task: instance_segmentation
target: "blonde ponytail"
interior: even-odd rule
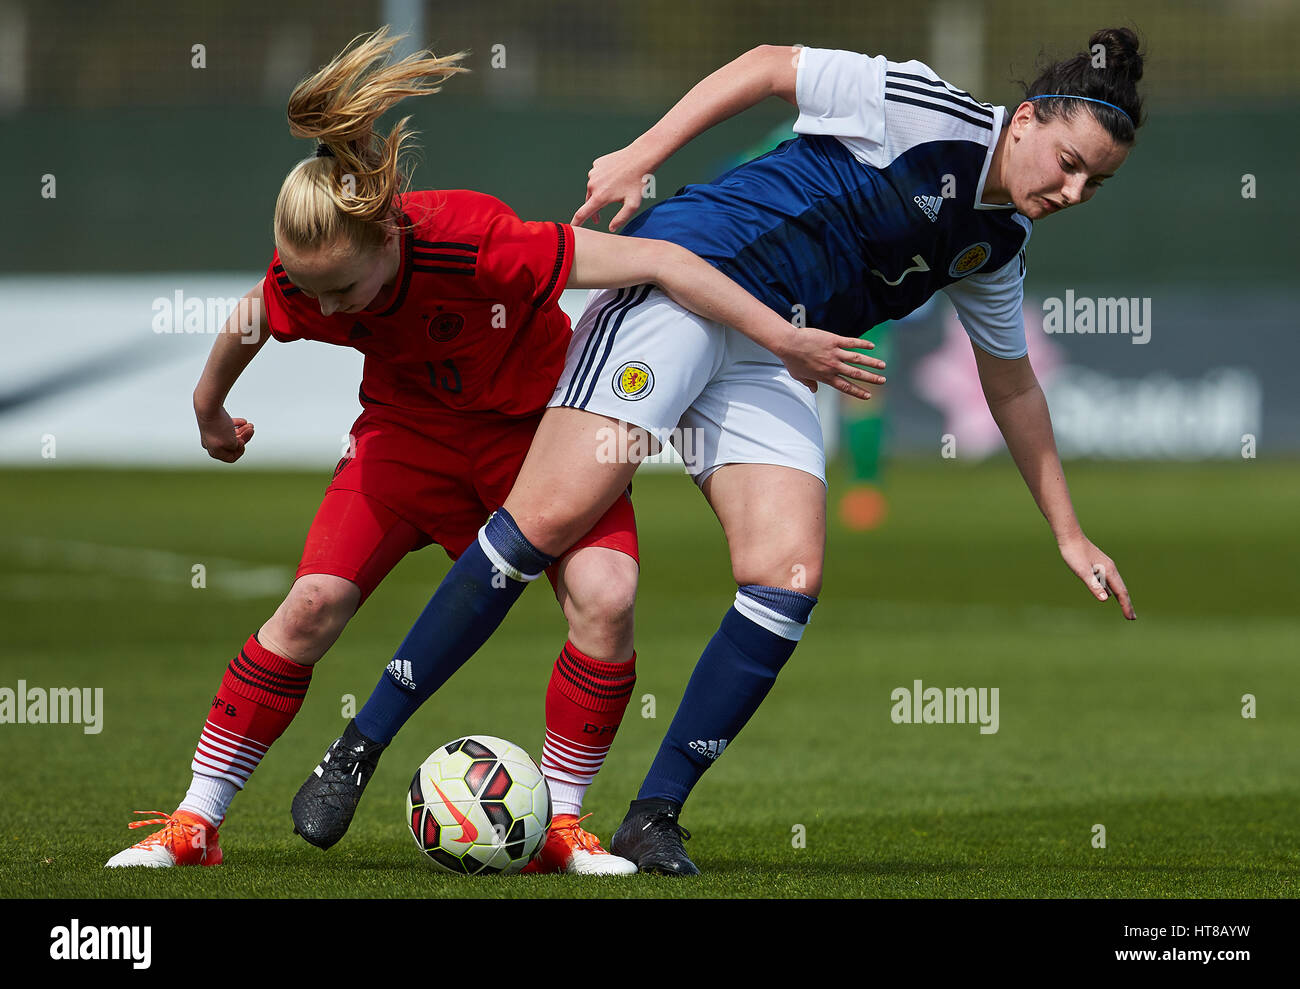
[[[327,65],[297,85],[289,97],[287,117],[292,136],[317,140],[326,152],[300,161],[283,182],[275,207],[274,232],[277,245],[286,244],[299,251],[312,250],[343,238],[357,251],[378,246],[398,224],[397,196],[409,180],[399,160],[415,136],[407,127],[410,117],[403,117],[384,139],[374,132],[374,125],[382,114],[405,97],[438,92],[447,77],[468,70],[458,65],[468,53],[462,52],[440,58],[424,50],[389,65],[388,54],[405,36],[389,37],[387,25],[369,35],[360,35]]]

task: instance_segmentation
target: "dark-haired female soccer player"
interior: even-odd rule
[[[162,824],[162,829],[110,859],[108,866],[216,865],[223,857],[216,836],[233,798],[301,707],[314,667],[364,600],[406,553],[435,542],[455,558],[485,539],[513,547],[511,557],[533,561],[506,516],[488,517],[508,493],[561,371],[572,332],[557,302],[563,289],[655,284],[704,316],[740,325],[764,341],[790,339],[792,369],[828,380],[847,366],[836,357],[845,341],[826,333],[800,333],[719,272],[675,244],[599,234],[558,223],[525,223],[498,199],[470,191],[404,192],[399,156],[411,135],[403,118],[385,139],[373,133],[380,114],[407,96],[435,92],[463,58],[420,53],[390,64],[396,41],[382,29],[346,50],[294,90],[287,107],[291,134],[319,142],[316,154],[295,165],[281,187],[274,214],[275,253],[265,278],[245,297],[259,312],[257,335],[242,337],[236,318],[217,339],[193,398],[203,444],[214,458],[232,463],[242,455],[254,425],[225,413],[224,398],[270,334],[281,340],[309,339],[353,347],[366,355],[360,398],[364,410],[352,429],[356,450],[340,463],[309,531],[295,582],[284,602],[229,663],[210,707],[191,766],[192,783],[176,813],[131,825]],[[556,819],[534,865],[540,871],[635,872],[578,825],[581,800],[619,725],[635,680],[632,619],[638,567],[635,523],[628,498],[614,498],[567,552],[535,570],[547,570],[571,629],[548,684],[542,767],[551,789]],[[371,703],[359,711],[293,804],[295,825],[308,841],[326,848],[341,838],[380,754],[397,729],[387,707]],[[433,691],[446,677],[394,662],[389,671],[399,696]],[[435,632],[442,644],[471,654],[485,638]]]
[[[636,211],[643,178],[701,131],[775,94],[798,107],[797,138],[705,185],[691,186],[635,220],[627,234],[666,239],[687,246],[785,317],[853,336],[912,311],[941,289],[947,293],[969,334],[988,405],[1068,567],[1099,601],[1114,594],[1126,619],[1136,616],[1116,563],[1085,536],[1071,505],[1044,398],[1028,359],[1021,311],[1026,246],[1034,221],[1090,200],[1124,163],[1141,122],[1142,57],[1133,31],[1098,31],[1082,54],[1047,67],[1013,110],[986,104],[945,81],[926,65],[842,51],[764,46],[749,52],[699,83],[661,121],[627,148],[595,161],[578,225],[612,202],[623,202],[612,228]],[[767,353],[725,323],[689,313],[653,285],[594,294],[576,328],[565,370],[514,488],[476,545],[457,561],[396,656],[422,671],[455,669],[466,657],[436,636],[488,635],[512,599],[491,587],[496,572],[511,574],[514,593],[591,526],[626,487],[638,465],[597,455],[611,429],[624,433],[628,450],[645,449],[637,430],[659,437],[687,429],[696,449],[687,466],[725,529],[738,593],[697,665],[661,747],[610,849],[648,871],[693,875],[699,871],[686,854],[678,815],[691,789],[753,715],[802,635],[820,589],[825,533],[824,453],[812,393],[783,367],[781,345]],[[382,677],[370,701],[399,721],[409,715],[399,683]],[[866,393],[851,379],[834,386],[859,398]],[[880,380],[859,368],[843,378]]]

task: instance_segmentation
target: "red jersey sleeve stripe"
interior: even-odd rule
[[[272,267],[275,279],[283,295],[288,296],[302,291],[295,286],[284,271],[281,265],[277,264]]]
[[[555,302],[568,279],[568,274],[571,268],[573,259],[573,233],[570,225],[554,222],[557,232],[557,245],[555,263],[549,280],[544,289],[531,303],[535,309]]]
[[[461,255],[449,254],[428,253],[425,249],[417,248],[415,256],[416,260],[426,262],[432,261],[447,262],[471,266],[475,264],[476,259],[472,257],[466,257]]]
[[[417,248],[450,249],[456,249],[476,254],[479,250],[478,245],[468,243],[456,242],[438,242],[428,241],[416,238],[414,242]]]
[[[437,242],[414,239],[414,266],[416,271],[472,276],[476,273],[478,249],[475,245],[457,242]],[[462,253],[445,253],[451,251]]]

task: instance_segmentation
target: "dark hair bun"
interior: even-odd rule
[[[1090,37],[1087,50],[1069,58],[1046,65],[1032,84],[1025,87],[1025,100],[1033,100],[1036,120],[1043,122],[1060,117],[1070,119],[1080,112],[1091,113],[1116,142],[1132,145],[1136,130],[1143,122],[1142,99],[1135,85],[1143,77],[1144,55],[1140,50],[1140,39],[1134,30],[1124,27],[1100,29]]]
[[[1099,45],[1104,51],[1105,63],[1108,68],[1127,77],[1131,83],[1136,83],[1142,78],[1144,57],[1140,51],[1140,40],[1134,31],[1126,27],[1102,29],[1094,33],[1089,40],[1088,47],[1090,53],[1095,53]]]

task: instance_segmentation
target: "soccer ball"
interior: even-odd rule
[[[520,871],[530,860],[546,836],[551,820],[551,801],[547,783],[537,766],[523,749],[497,737],[480,735],[460,738],[435,750],[416,771],[408,793],[407,822],[418,846],[430,860],[443,869],[461,875],[509,874]]]

